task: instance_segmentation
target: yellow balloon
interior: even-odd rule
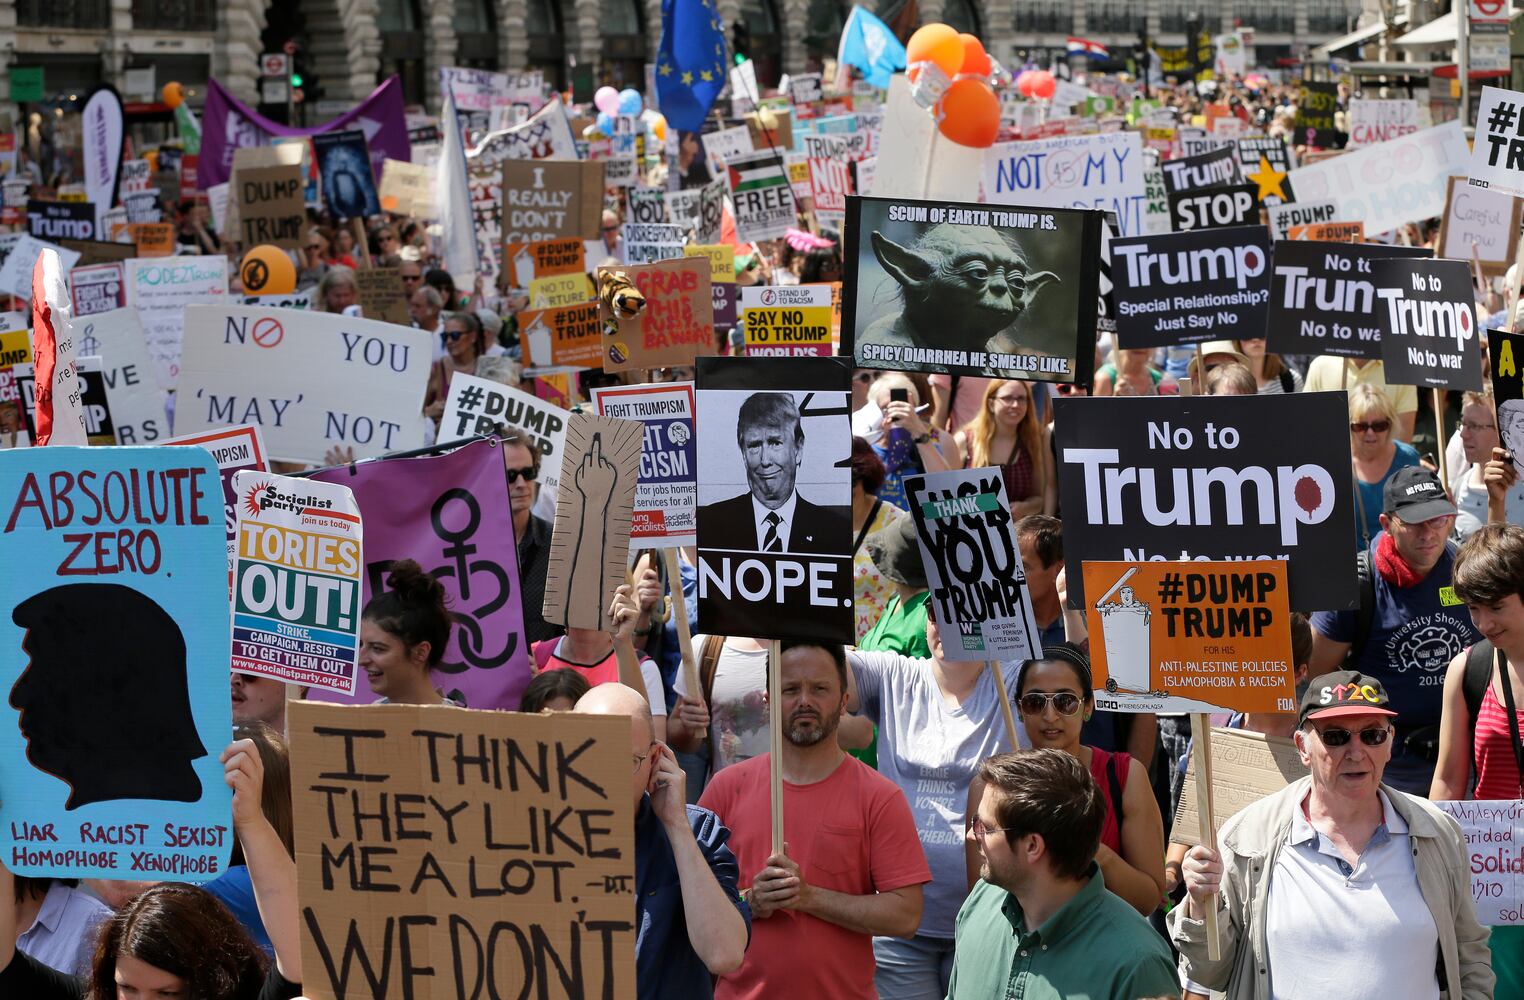
[[[654,135],[659,142],[665,142],[667,137],[668,124],[664,116],[658,113],[654,113],[651,120],[651,129]]]
[[[246,295],[283,295],[293,292],[296,286],[297,274],[294,264],[287,252],[275,246],[266,244],[253,247],[243,256],[239,271],[241,282]]]
[[[177,108],[184,100],[184,89],[180,83],[172,81],[165,84],[162,89],[161,94],[164,103],[171,109]]]

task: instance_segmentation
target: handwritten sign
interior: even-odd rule
[[[1082,136],[1063,136],[1024,142],[996,143],[986,151],[982,183],[989,203],[1035,207],[1095,208],[1116,213],[1120,235],[1129,237],[1143,234],[1146,197],[1142,140],[1136,131]]]
[[[1517,800],[1479,800],[1475,801],[1434,801],[1436,805],[1456,820],[1465,836],[1472,882],[1472,893],[1478,921],[1485,926],[1524,924],[1524,851],[1524,802]]]
[[[1214,828],[1218,831],[1226,820],[1242,809],[1279,790],[1308,773],[1292,740],[1243,730],[1213,727],[1211,737],[1213,812]],[[1195,791],[1195,755],[1191,753],[1170,836],[1171,842],[1194,846],[1199,843],[1200,824]]]
[[[603,337],[603,368],[611,372],[691,364],[698,355],[715,353],[716,347],[713,325],[713,303],[710,290],[710,265],[706,260],[686,257],[619,269],[631,279],[647,301],[644,309],[633,319],[619,318],[612,333],[606,328]],[[611,321],[615,318],[605,311],[604,318]]]

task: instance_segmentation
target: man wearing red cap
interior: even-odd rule
[[[1357,672],[1339,671],[1314,678],[1302,700],[1295,744],[1310,775],[1240,811],[1220,828],[1220,852],[1204,845],[1192,848],[1182,866],[1188,897],[1170,916],[1171,934],[1181,954],[1181,973],[1194,985],[1225,993],[1236,1000],[1287,1000],[1311,997],[1394,997],[1435,1000],[1440,996],[1478,1000],[1494,996],[1486,929],[1478,924],[1473,906],[1465,842],[1455,821],[1425,800],[1381,784],[1391,754],[1394,712],[1379,680]],[[1205,914],[1208,904],[1217,908],[1218,961],[1209,959]]]

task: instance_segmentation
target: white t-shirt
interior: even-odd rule
[[[727,639],[717,660],[709,711],[711,720],[709,737],[712,750],[712,767],[714,772],[769,751],[769,715],[764,696],[767,686],[767,650],[765,646],[757,650],[738,649]],[[679,695],[688,696],[685,671],[678,670],[673,687]],[[708,636],[694,635],[691,643],[696,659],[700,659]]]

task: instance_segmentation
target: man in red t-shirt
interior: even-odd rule
[[[921,919],[923,886],[931,877],[908,804],[898,786],[841,750],[835,734],[846,705],[846,662],[842,646],[800,642],[782,643],[781,666],[785,851],[772,854],[769,785],[770,754],[756,757],[718,772],[699,801],[733,831],[729,845],[739,861],[742,884],[753,914],[752,939],[742,968],[719,979],[716,1000],[752,1000],[763,997],[816,996],[839,998],[875,998],[872,936],[913,937]]]

